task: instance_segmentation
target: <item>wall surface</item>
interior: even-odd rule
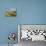
[[[7,39],[9,32],[16,32],[17,33],[18,32],[17,28],[17,24],[46,24],[46,0],[6,0],[8,1],[4,0],[0,0],[0,44],[4,44],[8,43],[8,39]],[[5,17],[4,15],[5,9],[7,9],[8,8],[16,8],[17,10],[17,16],[15,17]],[[17,43],[17,40],[16,41]]]

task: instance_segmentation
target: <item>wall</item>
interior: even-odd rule
[[[8,41],[7,37],[10,31],[11,32],[16,32],[17,34],[17,24],[46,24],[46,0],[6,0],[8,1],[4,0],[0,0],[0,44],[8,43]],[[6,8],[16,8],[17,10],[17,16],[15,17],[5,17],[4,14]],[[16,41],[17,43],[17,40]]]

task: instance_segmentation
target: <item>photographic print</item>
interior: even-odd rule
[[[6,9],[5,14],[5,16],[16,16],[16,8],[8,8],[10,9]]]

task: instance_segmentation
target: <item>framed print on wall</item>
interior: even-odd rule
[[[16,16],[16,8],[8,8],[10,9],[6,9],[5,14],[5,16]]]

